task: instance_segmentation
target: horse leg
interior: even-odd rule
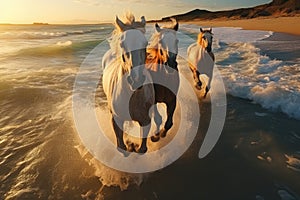
[[[155,104],[154,106],[153,104],[154,119],[156,126],[156,133],[155,135],[151,137],[151,141],[154,142],[155,142],[159,141],[160,137],[159,134],[159,130],[160,126],[162,123],[162,117],[159,113],[157,109],[157,104]]]
[[[195,68],[193,71],[193,77],[196,83],[195,85],[196,89],[201,90],[202,82],[201,82],[199,77],[200,75],[200,74]]]
[[[148,118],[145,123],[139,123],[141,127],[140,130],[141,130],[142,142],[140,148],[135,152],[140,153],[142,154],[147,152],[147,139],[151,126],[151,118]]]
[[[147,137],[149,133],[150,129],[150,127],[152,126],[149,125],[141,127],[141,133],[143,137],[142,138],[142,142],[140,147],[137,151],[137,153],[142,153],[140,154],[146,153],[148,148],[147,147]]]
[[[210,76],[209,81],[206,87],[205,91],[204,98],[206,98],[208,92],[209,92],[211,85],[211,79],[212,79]]]
[[[156,130],[158,133],[161,123],[162,125],[162,117],[158,111],[157,108],[157,104],[155,104],[154,106],[153,104],[154,119],[156,126]]]
[[[166,136],[167,132],[173,125],[173,116],[176,106],[176,97],[175,94],[171,101],[166,103],[167,105],[167,119],[163,129],[160,132],[160,137],[164,138]]]
[[[206,98],[208,91],[209,93],[209,89],[206,85],[205,93],[203,97]]]
[[[119,126],[119,125],[123,127],[123,123],[125,123],[121,120],[117,119],[114,117],[112,117],[113,128],[116,136],[117,142],[117,146],[119,151],[121,150],[127,151],[127,148],[124,142],[123,137],[123,131]],[[122,151],[120,152],[124,153]]]

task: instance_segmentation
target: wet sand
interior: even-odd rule
[[[272,113],[249,101],[237,98],[228,95],[228,110],[225,125],[220,139],[211,153],[203,159],[198,159],[198,152],[209,124],[210,114],[210,103],[200,103],[201,115],[202,116],[197,136],[190,148],[181,158],[171,165],[161,170],[149,174],[145,178],[140,186],[133,185],[123,192],[119,192],[118,188],[114,187],[104,187],[101,193],[105,195],[105,199],[143,199],[146,197],[149,199],[255,199],[259,196],[267,199],[280,200],[279,191],[285,191],[296,198],[300,191],[299,172],[294,171],[286,167],[286,158],[281,152],[292,153],[296,146],[291,146],[286,143],[287,137],[284,133],[288,134],[293,131],[297,131],[298,121],[289,119],[284,115],[280,113]],[[266,113],[263,117],[255,115],[255,112]],[[260,159],[268,156],[271,158],[271,161]]]
[[[291,34],[274,32],[271,36],[261,41],[255,43],[256,46],[261,49],[261,53],[262,55],[266,55],[269,57],[273,59],[277,59],[281,60],[290,64],[295,64],[299,63],[300,59],[299,57],[300,53],[300,35],[293,35]]]
[[[242,27],[243,29],[252,30],[264,30],[278,32],[287,33],[296,35],[300,35],[300,16],[296,16],[298,17],[289,17],[267,18],[259,18],[251,19],[233,20],[221,19],[211,20],[207,20],[201,21],[203,20],[188,21],[184,23],[188,23],[197,24],[202,26],[217,27]]]
[[[293,135],[299,133],[299,121],[288,117],[284,114],[270,111],[251,101],[227,95],[227,113],[225,122],[221,137],[210,154],[203,159],[198,159],[198,153],[204,138],[210,122],[211,112],[211,104],[208,100],[199,99],[199,105],[201,116],[197,135],[191,146],[180,159],[169,166],[153,173],[145,174],[141,185],[132,185],[121,193],[116,187],[106,187],[100,192],[105,195],[105,199],[174,199],[231,199],[235,200],[246,199],[265,199],[282,200],[281,194],[290,195],[291,198],[298,199],[300,193],[299,172],[291,169],[289,165],[287,156],[297,156],[300,142],[299,138]],[[278,33],[274,33],[273,36],[265,40],[265,47],[264,51],[276,58],[278,55],[272,52],[272,46],[268,47],[268,41],[288,41],[292,42],[300,37],[287,34]],[[188,79],[192,80],[191,73],[185,68],[181,67],[181,70]],[[285,59],[290,61],[290,57]]]
[[[288,118],[285,114],[272,112],[265,109],[259,105],[247,100],[227,95],[227,113],[224,126],[221,137],[212,151],[203,159],[198,159],[198,153],[208,128],[211,116],[211,106],[210,101],[201,99],[199,94],[199,105],[201,116],[196,137],[189,149],[176,161],[167,167],[157,171],[143,175],[143,182],[139,185],[131,185],[124,191],[120,192],[117,187],[105,187],[100,191],[105,197],[105,199],[161,199],[231,199],[235,200],[246,199],[266,199],[281,200],[280,193],[285,193],[298,200],[300,192],[299,172],[293,170],[288,167],[286,155],[295,155],[295,151],[300,143],[299,139],[295,138],[294,144],[289,141],[293,138],[293,133],[297,133],[299,121]],[[180,68],[189,81],[192,81],[191,74],[186,68]],[[176,117],[175,122],[179,121]]]

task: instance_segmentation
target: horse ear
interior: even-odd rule
[[[203,32],[203,30],[200,26],[200,32]]]
[[[212,28],[210,26],[209,32],[211,33],[212,32]]]
[[[146,20],[144,16],[141,17],[141,22],[144,27],[146,24]]]
[[[173,29],[176,31],[178,31],[179,25],[176,19],[175,18],[171,18],[171,20],[173,23],[174,24]]]
[[[156,22],[155,27],[157,32],[160,32],[161,30],[161,29],[157,23]]]
[[[179,24],[176,20],[176,23],[173,28],[175,31],[178,31],[179,27]]]
[[[118,17],[117,15],[116,17],[116,25],[120,30],[122,32],[126,30],[126,26]]]

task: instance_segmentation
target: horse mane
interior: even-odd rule
[[[197,43],[202,46],[203,46],[202,41],[203,43],[203,37],[204,33],[207,33],[214,34],[210,31],[212,30],[203,30],[203,32],[200,32],[198,35],[197,39]]]
[[[149,41],[149,49],[155,48],[158,49],[158,46],[160,38],[162,34],[161,32],[155,32],[151,37]]]
[[[169,19],[173,22],[166,25],[162,26],[162,28],[167,29],[171,29],[172,31],[177,22],[175,18],[171,18]]]
[[[132,25],[135,21],[135,15],[134,17],[133,13],[129,12],[126,12],[125,15],[124,23],[128,25]]]
[[[159,49],[151,48],[152,49],[147,49],[147,55],[146,64],[146,68],[151,70],[153,71],[157,71],[158,69],[158,65],[163,63],[165,59],[165,56],[160,54]]]
[[[197,43],[202,46],[203,34],[201,31],[198,35],[197,39]]]
[[[147,58],[146,60],[147,68],[152,70],[153,71],[157,71],[158,65],[159,64],[161,64],[165,59],[166,61],[166,55],[162,55],[160,52],[159,45],[159,41],[163,32],[162,31],[167,31],[170,29],[163,29],[162,28],[161,32],[155,32],[152,36],[149,41],[149,44],[147,48]]]

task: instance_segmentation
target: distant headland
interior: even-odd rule
[[[230,10],[218,11],[212,11],[197,9],[195,9],[189,12],[182,14],[164,17],[160,20],[152,20],[148,22],[157,22],[168,21],[172,17],[180,21],[204,20],[213,20],[217,19],[230,20],[251,19],[261,17],[266,17],[264,18],[273,17],[285,17],[300,16],[300,0],[274,0],[270,3],[261,5],[253,7],[247,8],[242,8]]]
[[[48,23],[36,22],[34,22],[33,25],[50,25]]]

